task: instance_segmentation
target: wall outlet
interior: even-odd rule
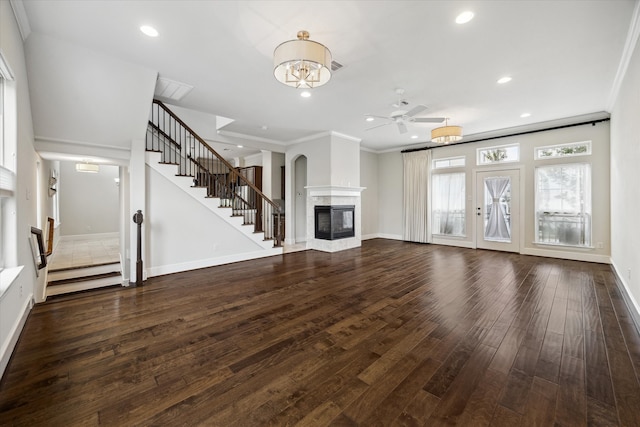
[[[23,295],[23,287],[21,284],[19,287],[19,296],[22,297]]]
[[[628,279],[631,280],[631,270],[629,267],[628,272]]]

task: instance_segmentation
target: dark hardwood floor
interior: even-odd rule
[[[34,307],[0,386],[0,424],[28,426],[143,425],[279,426],[290,425],[429,426],[441,425],[640,426],[640,340],[609,266],[504,253],[375,239],[364,242],[361,248],[332,254],[308,251],[154,278],[138,288],[113,288],[57,298]]]

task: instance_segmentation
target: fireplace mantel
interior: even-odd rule
[[[360,197],[361,192],[367,188],[365,187],[337,186],[327,185],[329,186],[307,186],[304,188],[308,190],[308,196],[311,197],[321,196],[340,197]]]

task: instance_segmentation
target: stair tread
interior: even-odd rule
[[[111,272],[102,274],[79,277],[67,279],[52,281],[48,282],[47,286],[52,286],[68,284],[93,280],[112,277],[119,277],[121,276],[120,272]]]
[[[116,261],[112,262],[108,262],[95,264],[91,264],[76,266],[60,268],[50,269],[49,268],[48,273],[54,273],[59,272],[76,270],[97,267],[101,267],[109,265],[119,265],[120,263],[119,261]]]

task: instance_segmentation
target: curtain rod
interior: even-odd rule
[[[439,145],[437,146],[402,150],[401,153],[406,153],[426,150],[434,148],[438,148],[448,146],[459,145],[469,143],[479,142],[497,139],[530,134],[541,132],[561,129],[585,125],[591,124],[590,125],[594,126],[598,123],[610,121],[610,118],[604,118],[600,119],[577,123],[541,129],[533,130],[510,134],[490,137],[483,138],[460,142],[456,144]]]

